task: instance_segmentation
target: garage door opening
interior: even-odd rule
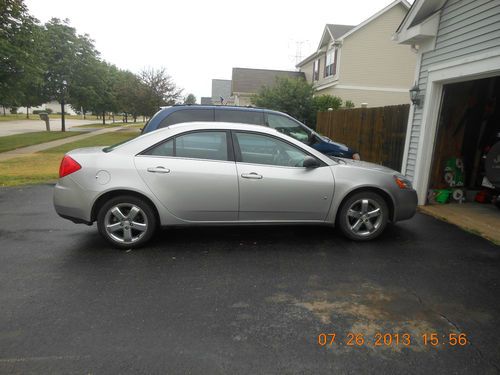
[[[465,222],[473,231],[490,232],[500,242],[500,211],[496,206],[498,202],[499,188],[490,183],[486,166],[488,156],[495,144],[500,143],[500,76],[444,85],[440,113],[437,126],[436,142],[434,146],[432,167],[429,176],[429,186],[427,200],[428,206],[423,210],[428,210],[451,221],[455,219]]]

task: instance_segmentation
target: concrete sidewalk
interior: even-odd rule
[[[100,130],[92,131],[84,134],[61,139],[39,144],[16,149],[2,153],[0,153],[0,161],[3,161],[18,157],[26,156],[41,151],[69,143],[81,140],[98,135],[129,128],[123,127],[114,127]]]

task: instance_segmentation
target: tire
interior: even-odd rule
[[[347,198],[341,205],[337,218],[337,225],[345,236],[353,240],[360,241],[365,241],[373,239],[379,236],[384,230],[389,219],[389,210],[386,202],[382,196],[376,193],[369,191],[361,191]]]
[[[149,203],[140,198],[126,195],[110,198],[99,210],[97,217],[97,225],[100,235],[115,247],[122,249],[128,249],[137,248],[145,244],[153,235],[157,226],[157,219],[154,210]],[[131,214],[133,217],[130,221]]]

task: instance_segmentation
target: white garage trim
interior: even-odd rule
[[[475,56],[456,60],[448,64],[442,64],[429,68],[428,80],[424,104],[423,119],[418,147],[419,153],[417,159],[415,168],[414,185],[417,191],[419,204],[422,205],[426,203],[426,199],[437,129],[438,118],[440,110],[442,98],[443,85],[451,83],[467,81],[491,77],[500,74],[500,50]]]

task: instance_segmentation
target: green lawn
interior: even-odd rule
[[[45,131],[41,131],[39,132],[33,132],[0,137],[0,152],[4,152],[12,150],[19,148],[38,144],[69,137],[81,134],[80,132],[67,132],[53,131],[49,132]]]
[[[15,186],[28,184],[47,183],[57,180],[60,162],[64,154],[70,150],[83,147],[102,146],[110,145],[136,137],[138,135],[137,131],[125,132],[118,131],[118,132],[109,133],[98,135],[70,143],[34,154],[4,161],[0,161],[0,186]]]

